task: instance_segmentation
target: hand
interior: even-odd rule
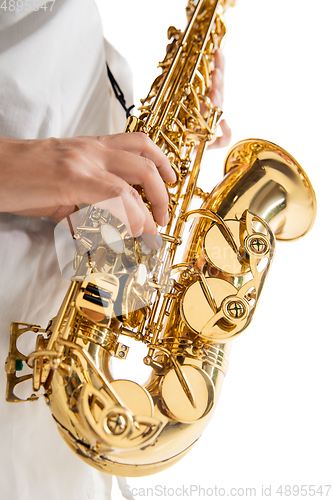
[[[224,76],[225,62],[224,57],[221,51],[217,49],[214,54],[215,63],[215,67],[212,74],[212,85],[209,91],[209,96],[214,106],[223,109],[224,80]],[[226,146],[230,143],[231,139],[231,130],[225,119],[219,124],[222,135],[216,136],[210,144],[209,148],[221,148]]]
[[[162,226],[166,225],[168,220],[168,196],[163,181],[175,183],[176,177],[167,158],[155,144],[143,133],[126,133],[96,137],[81,137],[65,139],[23,140],[0,138],[1,167],[0,172],[0,211],[33,217],[49,216],[59,221],[71,214],[78,208],[75,206],[83,203],[92,204],[120,196],[124,206],[132,235],[157,234],[157,229],[153,217],[137,192],[130,184],[141,185],[151,205],[154,217],[157,223]]]

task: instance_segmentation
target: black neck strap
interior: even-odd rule
[[[127,119],[131,114],[131,110],[136,106],[132,105],[128,107],[126,105],[126,101],[123,93],[120,88],[111,71],[107,63],[106,62],[108,76],[115,95],[115,96],[120,103],[124,110],[125,110]]]

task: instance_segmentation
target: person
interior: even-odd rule
[[[3,367],[8,349],[10,322],[20,320],[45,326],[50,318],[55,315],[69,283],[61,276],[54,247],[54,229],[56,222],[71,214],[82,203],[90,204],[120,196],[124,205],[132,234],[157,234],[156,221],[161,227],[167,223],[168,196],[163,181],[174,182],[174,173],[167,158],[147,136],[141,133],[123,134],[119,126],[122,110],[110,92],[105,63],[107,53],[109,66],[126,65],[120,55],[104,42],[99,14],[94,1],[68,0],[12,0],[6,2],[7,8],[0,16],[0,227],[1,282],[0,323],[1,363]],[[39,500],[46,497],[50,500],[98,500],[110,498],[111,476],[101,474],[77,458],[63,442],[43,401],[14,405],[4,402],[5,372],[0,370],[2,391],[0,421],[0,487],[5,500]],[[223,94],[223,57],[216,51],[211,95],[214,105],[221,107]],[[228,144],[231,130],[223,120],[221,126],[222,133],[213,146],[220,147]],[[152,206],[151,214],[131,184],[142,185]]]

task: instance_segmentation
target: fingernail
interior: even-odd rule
[[[145,243],[150,249],[157,250],[162,247],[162,238],[159,233],[155,234],[144,234],[143,233],[142,238]]]
[[[144,230],[144,227],[142,227],[137,233],[136,235],[135,233],[135,237],[137,237],[141,236]]]
[[[168,224],[169,220],[169,212],[167,212],[164,217],[163,219],[163,223],[162,226],[164,226]]]

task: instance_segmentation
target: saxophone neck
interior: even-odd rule
[[[143,124],[141,130],[149,135],[154,142],[167,141],[173,151],[177,149],[172,132],[183,132],[187,129],[189,116],[194,123],[191,141],[195,140],[196,146],[200,140],[204,140],[212,134],[211,126],[217,125],[217,120],[212,119],[212,106],[209,99],[208,90],[211,83],[211,74],[213,67],[213,59],[215,48],[220,45],[226,31],[222,18],[223,10],[221,0],[200,0],[195,4],[190,1],[187,8],[189,23],[184,33],[172,27],[168,30],[170,41],[165,58],[159,65],[162,71],[153,84],[146,98],[142,100],[140,120]],[[200,111],[200,104],[205,104],[210,110],[207,117],[202,117]]]

